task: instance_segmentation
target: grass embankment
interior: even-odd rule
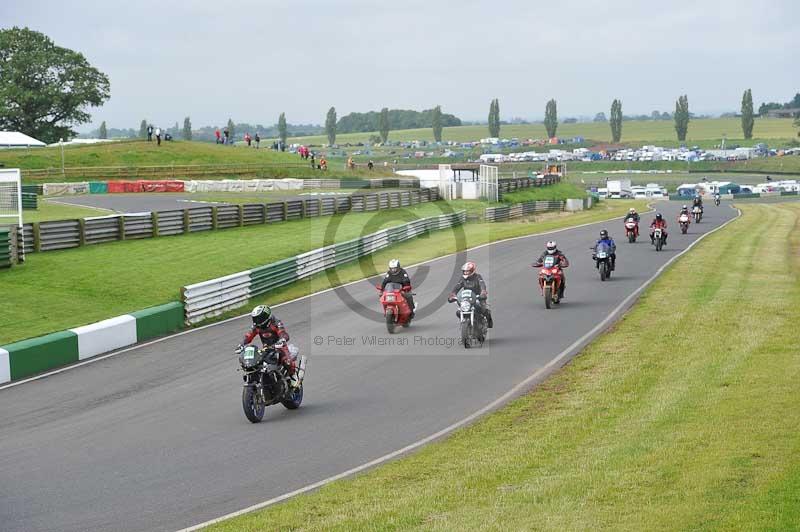
[[[644,295],[638,305],[610,332],[591,344],[580,356],[532,392],[443,441],[356,478],[331,484],[315,493],[217,525],[211,530],[489,530],[797,530],[800,525],[800,412],[796,385],[800,376],[800,341],[796,333],[800,312],[798,205],[745,206],[743,219],[707,239],[660,278]]]
[[[38,201],[38,210],[23,210],[23,222],[27,223],[57,220],[72,219],[107,215],[113,213],[107,210],[57,203],[44,199],[40,197]]]
[[[751,143],[737,136],[742,134],[740,118],[713,118],[711,119],[692,119],[689,125],[686,144],[690,146],[697,141],[714,140],[721,142],[722,136],[727,133],[727,145]],[[627,143],[641,141],[663,145],[678,145],[673,120],[653,121],[623,121],[622,141]],[[579,136],[596,141],[610,142],[611,132],[608,123],[592,123],[558,124],[557,136],[561,138],[570,138]],[[791,139],[797,137],[797,130],[789,119],[756,118],[753,134],[757,139]],[[468,142],[490,137],[487,125],[445,127],[442,136],[444,141]],[[548,138],[543,124],[534,124],[502,125],[500,135],[504,138]],[[390,131],[389,141],[406,141],[421,140],[434,141],[431,128]],[[377,132],[337,134],[337,144],[349,143],[364,142]],[[319,145],[328,142],[325,136],[291,138],[290,142],[310,143]]]
[[[117,242],[68,250],[29,254],[25,264],[0,272],[4,305],[0,309],[0,344],[77,326],[178,299],[179,287],[270,263],[323,245],[325,230],[336,217],[325,217],[278,224],[256,226],[134,241]],[[631,204],[643,207],[643,202],[618,202],[581,213],[546,215],[534,219],[492,224],[471,224],[465,228],[467,246],[472,246],[492,240],[537,232],[622,215]],[[426,238],[405,243],[337,270],[342,282],[363,278],[362,268],[384,270],[390,255],[401,256],[406,264],[456,251],[451,231],[440,231]],[[407,208],[344,215],[335,236],[336,241],[342,241],[417,218],[441,214],[444,206],[438,202]],[[275,303],[329,287],[327,277],[322,275],[286,287],[260,299]]]
[[[564,182],[542,187],[534,187],[523,189],[513,192],[502,194],[501,202],[512,204],[530,201],[547,200],[555,201],[573,198],[584,198],[588,195],[584,189],[571,183]]]

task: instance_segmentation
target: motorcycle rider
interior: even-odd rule
[[[716,193],[715,191],[714,198],[715,204],[718,205],[720,204],[721,196],[718,190]]]
[[[565,268],[569,267],[569,262],[565,255],[559,250],[555,241],[548,241],[546,244],[546,249],[540,256],[535,263],[532,264],[533,267],[542,267],[546,256],[551,255],[555,257],[555,265],[558,265],[561,269],[561,280],[559,292],[559,299],[564,298],[566,281],[566,276],[564,272]]]
[[[402,294],[405,298],[411,310],[411,318],[413,318],[415,314],[415,304],[413,298],[410,278],[406,271],[402,268],[399,259],[391,259],[388,264],[389,268],[382,281],[381,290],[383,291],[388,283],[397,283],[402,285]]]
[[[462,265],[462,278],[454,285],[448,298],[448,302],[456,301],[456,294],[463,289],[468,289],[473,291],[473,293],[477,293],[485,299],[488,295],[485,282],[481,275],[476,272],[476,263],[469,261]],[[493,320],[487,299],[475,301],[475,309],[486,318],[488,328],[493,328]]]
[[[657,227],[662,229],[662,233],[664,242],[666,245],[668,235],[666,230],[667,226],[666,222],[663,217],[661,213],[657,213],[654,220],[650,225],[650,232],[651,244],[655,244],[654,236],[655,230]]]
[[[686,215],[687,217],[691,218],[691,214],[687,206],[687,205],[684,204],[681,208],[681,209],[678,215],[678,221],[682,215]]]
[[[603,229],[600,233],[600,237],[597,242],[593,250],[592,256],[593,260],[596,260],[596,250],[598,245],[602,243],[606,244],[610,251],[611,266],[611,270],[614,271],[615,269],[616,251],[616,245],[613,239],[609,235],[607,230]]]
[[[699,207],[702,213],[703,208],[702,197],[698,195],[696,195],[693,200],[693,208],[695,207]]]
[[[639,230],[638,225],[640,221],[640,216],[637,212],[635,208],[631,207],[628,213],[625,217],[624,222],[625,222],[629,219],[633,219],[636,223],[635,229],[634,229],[636,237],[640,236],[639,235]]]
[[[263,347],[273,347],[279,352],[280,362],[287,370],[290,376],[292,386],[296,388],[301,384],[297,374],[297,362],[290,352],[288,346],[289,336],[282,322],[274,316],[270,308],[266,305],[258,305],[252,310],[251,315],[253,326],[245,335],[242,343],[236,349],[237,354],[243,350],[245,345],[250,344],[257,335],[260,339]]]

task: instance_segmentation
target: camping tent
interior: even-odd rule
[[[4,131],[0,131],[0,148],[16,148],[39,147],[44,147],[46,144],[34,138],[19,132]]]

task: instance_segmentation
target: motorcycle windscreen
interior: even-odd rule
[[[551,268],[555,265],[556,261],[556,260],[555,256],[551,255],[547,255],[544,260],[543,263],[544,268],[550,269]]]
[[[596,245],[595,252],[597,258],[607,258],[610,253],[610,247],[607,243],[601,242]]]

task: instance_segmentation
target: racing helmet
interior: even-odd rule
[[[663,217],[661,213],[657,213],[655,217],[655,219],[659,221],[663,220]]]
[[[251,317],[254,325],[258,328],[262,328],[266,327],[272,318],[272,313],[270,307],[266,305],[259,305],[254,308],[251,313]]]
[[[391,259],[388,264],[389,268],[389,272],[392,274],[395,274],[399,272],[400,266],[401,268],[400,261],[397,259]]]
[[[557,245],[556,241],[548,241],[546,244],[546,250],[547,254],[551,255],[555,253],[557,249]]]
[[[603,239],[607,239],[609,236],[608,230],[604,229],[600,231],[600,238]]]
[[[474,262],[468,261],[462,265],[461,269],[463,278],[468,278],[476,272],[476,266]]]
[[[629,214],[636,214],[636,209],[632,207],[629,210]]]

